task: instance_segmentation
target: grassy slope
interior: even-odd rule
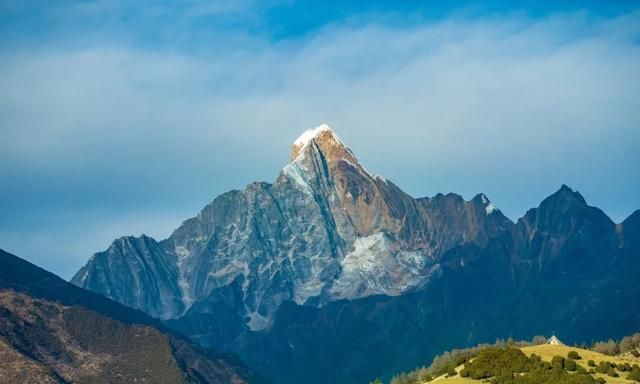
[[[631,364],[640,364],[640,359],[631,357],[620,358],[622,357],[609,356],[595,352],[578,348],[564,346],[550,345],[537,345],[539,346],[534,346],[522,348],[522,351],[529,356],[533,353],[540,355],[544,361],[550,361],[556,355],[566,357],[568,352],[572,350],[576,350],[582,359],[575,362],[588,370],[592,367],[588,367],[587,362],[591,359],[595,361],[596,365],[602,361],[607,361],[619,364],[627,362]],[[628,374],[627,372],[621,372],[617,371],[620,376],[621,377],[615,378],[600,374],[595,374],[595,377],[604,377],[607,383],[614,384],[621,384],[632,383],[634,382],[624,379]]]
[[[581,360],[576,360],[576,362],[587,370],[591,368],[587,366],[588,360],[593,359],[597,365],[601,361],[608,361],[618,364],[627,362],[631,364],[640,364],[640,358],[628,357],[619,357],[609,356],[595,352],[578,348],[564,346],[548,345],[540,345],[521,348],[522,352],[529,356],[534,353],[541,356],[543,360],[550,362],[553,357],[557,355],[566,357],[569,351],[577,351],[582,358]],[[448,378],[441,376],[431,381],[441,384],[477,384],[479,381],[457,376]],[[601,374],[595,374],[595,377],[605,377],[607,384],[630,384],[635,382],[624,379],[628,373],[616,371],[621,375],[617,379]],[[456,369],[458,372],[463,368],[463,364]]]

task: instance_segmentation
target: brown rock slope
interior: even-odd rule
[[[8,384],[16,383],[172,383],[258,383],[263,381],[233,357],[212,354],[171,333],[148,317],[97,295],[73,286],[49,273],[5,252],[0,250],[0,382]],[[81,303],[92,303],[85,307]]]

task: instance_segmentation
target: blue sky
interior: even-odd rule
[[[145,233],[161,239],[219,194],[255,181],[272,181],[288,160],[290,143],[304,130],[325,122],[331,125],[371,172],[385,176],[416,197],[456,191],[467,199],[482,191],[514,221],[564,183],[574,188],[618,222],[640,207],[640,9],[638,2],[568,1],[547,2],[353,1],[331,2],[218,1],[132,2],[112,0],[47,2],[4,0],[0,7],[0,246],[69,279],[93,252],[104,250],[115,237]]]

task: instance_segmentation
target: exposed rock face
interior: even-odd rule
[[[339,383],[368,382],[385,373],[403,371],[424,363],[443,350],[510,336],[524,338],[556,331],[568,342],[580,342],[579,334],[601,339],[626,335],[640,327],[640,284],[640,210],[619,225],[612,222],[602,211],[588,205],[582,195],[564,186],[513,224],[482,193],[467,201],[455,193],[415,199],[384,178],[370,174],[329,127],[322,126],[304,133],[292,146],[291,158],[274,183],[252,183],[242,191],[232,191],[219,196],[196,216],[184,222],[169,238],[157,243],[147,237],[118,239],[108,251],[96,254],[71,282],[165,319],[166,323],[203,345],[238,354],[276,383]],[[615,305],[617,316],[610,320],[611,305]],[[345,369],[331,369],[338,364]]]
[[[233,357],[216,355],[197,346],[171,332],[159,322],[138,311],[126,307],[94,293],[79,288],[17,257],[0,250],[0,382],[5,383],[81,383],[98,382],[129,383],[133,382],[223,384],[263,383],[262,379]]]
[[[267,327],[279,305],[286,300],[317,306],[339,299],[354,299],[377,294],[398,295],[423,286],[438,272],[441,255],[452,247],[467,243],[482,245],[498,233],[506,231],[511,223],[482,194],[467,203],[456,194],[415,200],[386,179],[369,174],[358,162],[354,155],[327,125],[306,132],[293,143],[291,161],[282,171],[274,184],[252,183],[243,191],[233,191],[219,196],[196,217],[186,221],[169,238],[158,243],[149,237],[117,239],[107,251],[95,254],[86,266],[72,279],[73,283],[160,318],[168,319],[180,316],[194,304],[236,284],[241,293],[234,305],[253,331]]]
[[[153,316],[162,318],[170,314],[179,313],[184,309],[184,305],[180,298],[181,293],[178,283],[179,272],[176,261],[176,255],[170,250],[164,248],[153,239],[144,235],[138,238],[129,236],[118,239],[105,251],[95,255],[90,262],[91,270],[86,267],[79,271],[74,281],[78,281],[84,288],[99,292],[110,298],[118,298],[119,302],[133,308],[140,309]]]
[[[316,309],[287,302],[280,306],[273,325],[267,332],[247,332],[239,334],[229,348],[241,354],[252,365],[260,368],[267,377],[279,383],[311,382],[306,378],[313,377],[313,383],[340,383],[371,382],[376,376],[388,381],[392,373],[429,363],[434,356],[452,348],[469,346],[508,337],[529,341],[534,335],[556,333],[569,344],[619,338],[640,328],[640,258],[639,215],[637,211],[621,224],[616,225],[598,209],[588,205],[579,193],[563,187],[505,232],[500,232],[483,244],[472,242],[452,247],[439,257],[440,272],[425,287],[397,296],[371,296],[359,299],[334,301]],[[195,332],[192,314],[172,324],[189,334]],[[225,339],[218,338],[198,341],[213,344]]]

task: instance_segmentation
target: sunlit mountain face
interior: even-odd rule
[[[370,173],[328,125],[306,131],[292,144],[291,159],[273,183],[252,182],[246,189],[222,194],[193,218],[186,220],[168,239],[157,241],[147,236],[118,238],[106,251],[95,254],[73,279],[73,283],[150,314],[206,347],[235,353],[275,382],[351,382],[409,367],[448,344],[465,344],[515,335],[523,338],[559,329],[568,340],[578,340],[581,334],[620,333],[639,325],[633,304],[640,295],[635,276],[640,267],[635,239],[637,213],[618,225],[599,209],[588,205],[583,196],[565,185],[516,222],[510,220],[482,193],[467,201],[455,193],[415,199],[387,179]],[[612,300],[625,310],[604,333],[598,326]],[[344,371],[331,370],[336,354],[352,369]],[[297,369],[284,368],[293,360]],[[611,292],[619,292],[613,300]]]
[[[634,367],[600,365],[601,359],[640,351],[634,335],[640,330],[640,32],[640,1],[424,1],[194,0],[169,2],[105,0],[4,0],[0,10],[0,383],[125,383],[420,384],[429,376],[443,383],[471,378],[541,382],[552,378],[590,384],[616,371],[621,384]],[[557,338],[567,348],[581,344],[585,359],[563,371],[554,368],[552,350],[571,360],[566,349],[510,341]],[[531,369],[502,377],[483,375],[503,357]],[[487,355],[487,364],[463,365]]]

